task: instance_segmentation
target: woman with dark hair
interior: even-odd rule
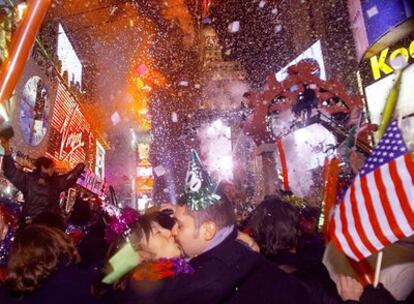
[[[157,286],[162,279],[173,276],[178,273],[190,273],[191,269],[181,257],[181,250],[172,235],[171,230],[174,226],[175,222],[168,211],[155,211],[141,216],[132,224],[126,228],[127,232],[113,242],[108,250],[104,276],[99,282],[94,285],[93,292],[97,297],[110,302],[119,303],[128,303],[129,297],[128,286],[133,286],[141,291],[138,293],[145,299],[145,290],[151,290]],[[122,258],[123,253],[127,259]]]
[[[60,304],[73,303],[98,303],[90,294],[90,285],[93,280],[93,275],[80,271],[75,265],[79,260],[78,254],[73,244],[68,236],[58,229],[53,228],[41,225],[30,225],[17,231],[16,233],[7,267],[7,275],[4,284],[0,290],[0,303],[4,304],[25,303]]]
[[[336,289],[335,283],[331,280],[327,271],[323,264],[319,262],[311,263],[302,259],[296,252],[299,232],[299,211],[291,204],[276,198],[272,198],[262,202],[255,210],[250,221],[253,237],[259,245],[262,254],[280,267],[284,271],[292,274],[299,279],[312,297],[313,303],[340,303],[341,300]]]

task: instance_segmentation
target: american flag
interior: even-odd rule
[[[397,122],[393,121],[357,176],[347,191],[343,200],[336,208],[330,226],[330,232],[331,238],[336,247],[354,260],[359,261],[380,250],[384,247],[399,240],[414,234],[414,162],[407,148]]]

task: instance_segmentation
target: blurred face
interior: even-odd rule
[[[205,223],[201,225],[199,229],[196,228],[195,222],[193,217],[189,215],[186,211],[186,207],[182,206],[176,206],[175,211],[175,217],[177,221],[176,225],[173,229],[173,233],[177,241],[180,245],[183,251],[186,256],[191,258],[196,256],[202,253],[207,246],[209,241],[214,237],[215,233],[215,225],[213,228],[210,223]]]
[[[54,173],[55,169],[53,165],[48,168],[46,168],[42,166],[41,168],[41,172],[50,176],[52,176]]]
[[[152,232],[145,247],[145,252],[149,253],[152,259],[167,258],[176,258],[181,256],[181,252],[180,248],[172,235],[171,231],[160,226],[158,223],[154,222],[152,225]]]
[[[311,234],[315,233],[317,229],[316,224],[316,220],[311,219],[307,219],[303,217],[301,217],[299,221],[299,224],[301,232],[307,234]]]

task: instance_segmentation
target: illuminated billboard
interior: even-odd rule
[[[105,150],[103,146],[98,142],[100,141],[96,141],[96,151],[95,170],[95,174],[102,180],[104,180],[105,174]]]
[[[69,81],[74,84],[79,84],[79,88],[81,88],[82,82],[82,66],[81,62],[76,53],[72,45],[61,24],[59,24],[58,38],[57,47],[57,55],[61,63],[61,73],[68,72]]]
[[[396,76],[396,74],[394,74],[384,78],[365,88],[366,95],[371,121],[376,124],[379,124],[381,120],[381,114],[384,108],[385,103],[390,91],[394,84]],[[414,104],[413,100],[414,92],[414,64],[407,67],[403,73],[398,101],[396,111],[403,116],[409,115],[414,113]]]
[[[396,79],[396,74],[394,73],[370,85],[365,88],[366,99],[372,123],[380,124],[382,112],[384,108],[387,99]],[[406,117],[414,115],[414,104],[413,100],[414,92],[414,64],[412,64],[404,70],[402,77],[398,100],[396,108],[396,113],[398,117]],[[403,133],[407,143],[412,143],[414,140],[414,135],[411,128],[412,122],[407,121],[401,126],[406,132]],[[407,123],[411,123],[408,126]]]
[[[374,43],[390,30],[397,26],[408,18],[413,16],[413,5],[410,0],[362,0],[361,2],[362,10],[364,17],[367,33],[368,41],[370,45]]]
[[[323,80],[326,80],[326,72],[323,57],[322,49],[320,40],[316,42],[306,50],[278,72],[276,74],[276,78],[278,81],[282,81],[287,78],[288,75],[287,71],[289,67],[298,63],[302,60],[310,61],[312,63],[316,64],[319,68],[319,72],[317,76]]]
[[[95,139],[91,132],[91,128],[81,111],[79,105],[63,84],[59,82],[58,86],[53,115],[51,123],[50,140],[48,150],[48,155],[57,161],[57,164],[62,167],[73,167],[78,163],[87,161],[90,165],[94,163],[95,153]]]
[[[414,2],[410,0],[348,0],[348,9],[350,17],[351,28],[353,32],[357,54],[359,59],[363,57],[368,58],[376,54],[381,50],[395,43],[414,31]]]

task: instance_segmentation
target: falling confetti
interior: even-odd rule
[[[177,123],[178,121],[178,116],[176,112],[172,112],[171,117],[172,122]]]
[[[154,172],[157,177],[160,177],[166,174],[166,170],[165,169],[162,165],[159,165],[153,169]]]
[[[118,112],[116,112],[112,114],[111,119],[114,126],[118,124],[121,120],[121,118]]]
[[[275,32],[278,33],[281,31],[282,31],[282,25],[278,24],[280,25],[276,25],[275,28]]]
[[[146,65],[144,64],[140,64],[137,68],[137,73],[140,75],[142,75],[148,72],[148,69]]]
[[[240,29],[240,21],[235,21],[231,23],[230,23],[228,28],[229,32],[234,33],[238,32]]]

